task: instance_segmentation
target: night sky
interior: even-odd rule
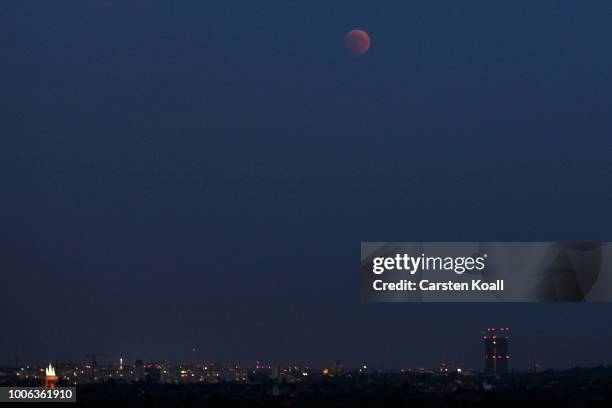
[[[0,333],[0,362],[60,360],[84,361],[88,353],[121,355],[127,360],[189,361],[195,344],[198,359],[253,364],[255,360],[305,362],[321,367],[341,358],[350,367],[364,361],[381,368],[436,366],[443,360],[479,369],[482,352],[480,329],[500,324],[512,328],[511,367],[523,369],[534,359],[548,367],[612,364],[612,304],[360,304],[359,273],[360,241],[612,240],[612,4],[608,1],[417,1],[320,1],[161,2],[133,1],[5,1],[0,4],[0,301],[3,318]],[[373,43],[367,54],[352,57],[343,47],[344,34],[355,27],[368,31]]]

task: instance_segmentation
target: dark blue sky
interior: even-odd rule
[[[513,368],[524,368],[534,358],[548,366],[612,364],[612,304],[506,305],[359,304],[359,241],[496,240],[610,240],[612,192],[612,3],[603,1],[526,1],[318,2],[250,1],[237,2],[75,1],[13,1],[0,4],[0,120],[0,305],[5,315],[0,340],[0,364],[16,360],[83,359],[87,353],[118,353],[128,358],[187,360],[195,343],[202,359],[247,362],[257,359],[327,364],[339,358],[354,366],[364,360],[381,367],[432,366],[444,359],[475,368],[481,364],[480,328],[501,324],[512,327]],[[343,34],[355,27],[367,30],[373,41],[369,53],[351,58],[342,48]]]

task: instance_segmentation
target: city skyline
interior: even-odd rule
[[[370,359],[365,358],[347,363],[347,367],[357,370],[366,364],[373,369],[395,371],[409,369],[432,369],[436,366],[447,365],[486,374],[503,374],[513,371],[519,372],[531,370],[535,366],[549,369],[572,368],[586,366],[578,364],[555,366],[545,366],[543,356],[532,350],[528,353],[529,359],[525,355],[518,354],[518,361],[522,364],[526,361],[525,365],[517,366],[515,362],[515,353],[511,358],[509,349],[513,348],[510,328],[505,326],[483,328],[475,339],[480,343],[481,354],[478,361],[468,361],[464,358],[460,359],[441,358],[433,365],[402,363],[401,357],[390,363],[385,361],[382,365],[372,364]],[[333,366],[330,362],[324,363],[296,359],[277,360],[258,357],[253,358],[248,361],[229,360],[225,361],[213,358],[207,358],[206,354],[201,352],[197,346],[192,345],[188,358],[180,360],[166,360],[162,358],[154,358],[144,359],[139,355],[127,355],[123,353],[111,353],[103,352],[85,354],[84,358],[66,359],[53,358],[41,361],[24,358],[20,359],[16,358],[11,364],[2,364],[6,367],[15,367],[51,363],[69,365],[67,364],[88,365],[94,367],[98,365],[102,366],[131,365],[146,364],[187,365],[191,366],[209,364],[219,364],[238,367],[255,368],[286,365],[291,366],[295,364],[316,369]],[[501,367],[496,364],[497,359],[503,359]],[[336,358],[336,362],[345,361]],[[546,348],[551,349],[548,343]]]

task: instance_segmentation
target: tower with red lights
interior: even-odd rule
[[[484,373],[490,375],[502,375],[507,373],[510,356],[508,352],[509,332],[509,328],[505,327],[499,328],[488,328],[483,332],[484,355]]]

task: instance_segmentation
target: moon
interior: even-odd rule
[[[346,34],[344,44],[347,51],[353,55],[361,55],[368,51],[371,43],[370,38],[367,32],[363,30],[359,29],[353,29]]]

